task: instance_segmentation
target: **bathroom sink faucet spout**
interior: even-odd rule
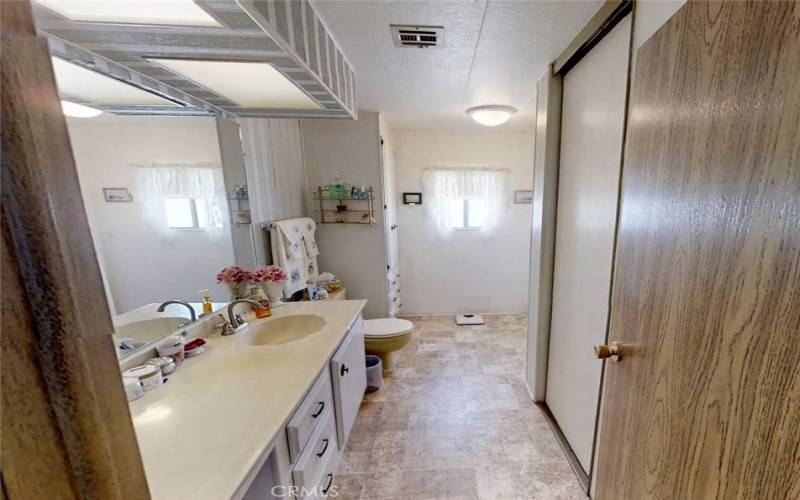
[[[254,309],[262,307],[259,303],[249,299],[239,299],[231,302],[228,306],[228,316],[230,325],[235,329],[241,326],[246,323],[241,319],[240,315],[234,315],[234,309],[237,304],[243,303],[250,304]]]
[[[189,310],[190,314],[190,320],[179,326],[183,326],[196,321],[197,318],[195,310],[189,303],[182,301],[175,300],[171,300],[163,303],[158,307],[157,312],[163,312],[168,305],[177,304],[184,306]]]

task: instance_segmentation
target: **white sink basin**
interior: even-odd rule
[[[189,319],[182,317],[161,317],[142,320],[115,327],[115,335],[120,338],[125,338],[140,341],[148,341],[162,337],[177,330],[180,325],[189,321]]]
[[[284,344],[300,340],[322,330],[326,323],[324,318],[316,315],[305,314],[303,315],[294,315],[275,318],[255,327],[250,327],[250,331],[242,333],[242,338],[245,343],[254,346],[275,345]]]

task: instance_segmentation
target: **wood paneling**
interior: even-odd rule
[[[659,498],[670,499],[800,499],[800,88],[796,66],[800,58],[800,2],[736,2],[689,2],[639,50],[630,110],[609,340],[625,342],[623,362],[607,363],[598,464],[597,498],[603,500]]]
[[[80,193],[79,184],[45,42],[36,36],[28,1],[3,2],[0,22],[2,29],[2,274],[2,458],[4,491],[10,499],[91,498],[149,498],[147,487],[111,338],[112,325]]]

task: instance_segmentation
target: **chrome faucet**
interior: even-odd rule
[[[168,305],[177,304],[185,306],[190,312],[190,320],[178,326],[181,327],[196,321],[197,317],[194,309],[189,303],[175,300],[171,300],[163,303],[158,307],[157,312],[163,312]]]
[[[226,336],[234,334],[236,332],[232,327],[230,323],[226,320],[222,314],[218,314],[217,317],[219,322],[213,326],[218,329],[219,327],[221,335]]]
[[[259,308],[264,307],[260,304],[252,300],[248,299],[239,299],[231,302],[228,306],[228,312],[229,322],[232,327],[236,329],[246,324],[241,318],[240,315],[234,315],[234,308],[237,304],[244,303],[250,304],[254,308]]]

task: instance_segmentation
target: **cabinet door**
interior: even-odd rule
[[[339,446],[343,450],[353,424],[366,388],[366,375],[364,341],[364,319],[360,316],[352,326],[350,331],[332,359],[331,364],[331,376],[333,384]]]

